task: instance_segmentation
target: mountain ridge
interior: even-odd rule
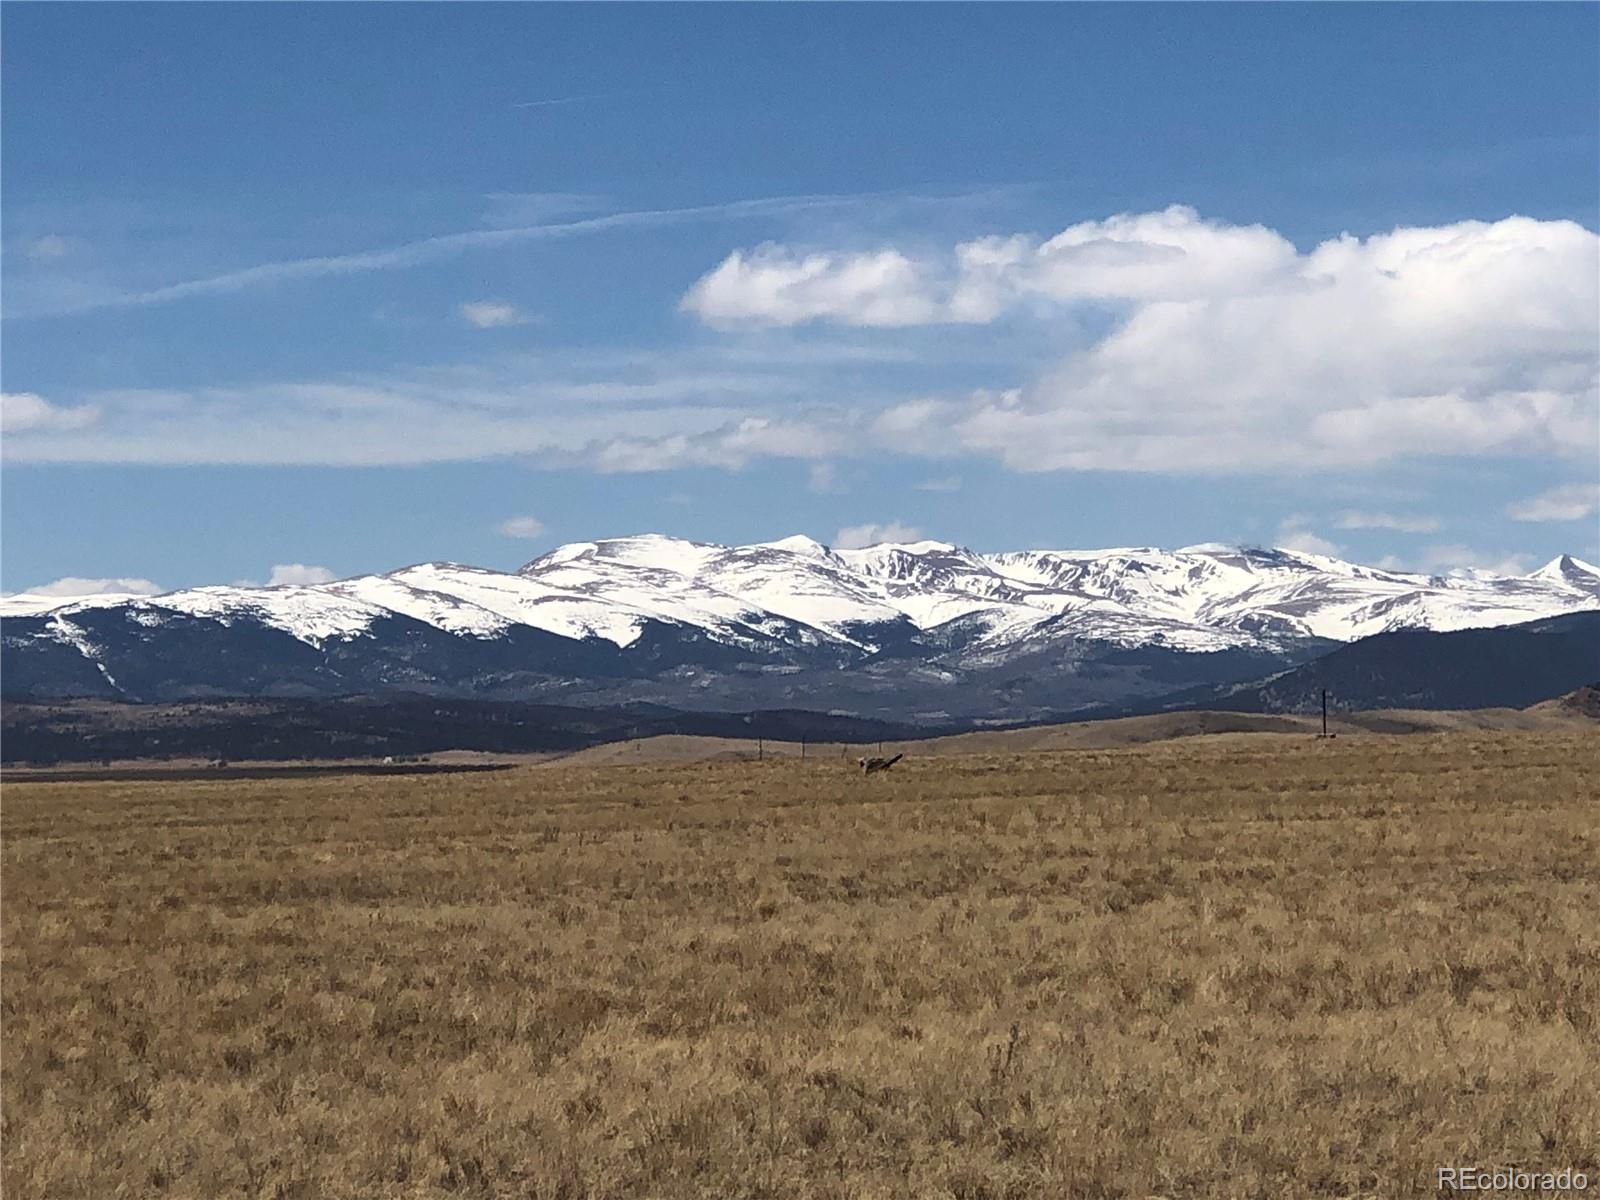
[[[1600,611],[1579,611],[1510,626],[1437,632],[1398,629],[1342,646],[1316,659],[1260,680],[1179,690],[1152,702],[1108,710],[1103,716],[1119,716],[1197,710],[1274,714],[1309,714],[1317,712],[1325,690],[1331,711],[1406,709],[1441,711],[1502,707],[1523,708],[1556,697],[1586,697],[1585,689],[1600,677]]]
[[[1564,555],[1526,576],[1407,574],[1284,549],[1202,544],[1181,549],[1029,550],[986,554],[935,540],[835,549],[802,535],[737,547],[647,534],[560,545],[510,573],[437,560],[321,584],[184,589],[155,596],[50,597],[30,594],[0,598],[8,695],[96,695],[155,700],[206,694],[333,694],[397,688],[460,696],[757,708],[794,701],[900,718],[912,713],[1029,719],[1044,711],[1154,695],[1177,679],[1225,685],[1295,666],[1334,646],[1383,632],[1494,627],[1600,607],[1600,569]]]

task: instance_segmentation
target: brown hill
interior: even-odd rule
[[[1013,753],[1120,748],[1191,737],[1262,734],[1314,736],[1322,730],[1319,716],[1193,711],[1000,730],[978,731],[919,740],[883,742],[884,750],[922,756],[983,753]],[[1329,732],[1336,736],[1431,734],[1466,732],[1560,732],[1600,720],[1600,687],[1590,687],[1525,709],[1499,708],[1452,711],[1387,709],[1330,716]],[[798,743],[674,735],[667,735],[591,747],[550,761],[552,765],[639,765],[673,762],[800,758],[802,751]],[[879,752],[876,746],[812,743],[805,748],[805,757],[821,762]]]
[[[1532,706],[1526,711],[1572,720],[1600,721],[1600,683],[1593,683],[1577,689],[1565,695]]]

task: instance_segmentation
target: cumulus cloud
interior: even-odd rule
[[[268,586],[297,585],[312,585],[333,582],[336,578],[335,572],[323,566],[294,563],[272,565]]]
[[[28,589],[28,595],[56,597],[75,597],[112,594],[121,595],[157,595],[166,590],[146,578],[99,578],[66,577]]]
[[[680,305],[711,325],[793,325],[815,320],[879,327],[921,325],[940,319],[940,308],[928,294],[921,267],[894,249],[860,254],[823,253],[797,256],[779,246],[765,245],[750,253],[736,252],[692,286]]]
[[[1340,545],[1317,535],[1305,527],[1304,518],[1294,517],[1288,519],[1280,525],[1275,540],[1277,547],[1298,553],[1318,555],[1328,557],[1337,557],[1341,551]]]
[[[840,528],[833,540],[833,546],[838,549],[858,549],[885,543],[911,543],[921,539],[921,530],[895,520],[885,523],[868,523]]]
[[[1427,533],[1436,531],[1440,524],[1436,518],[1429,516],[1347,510],[1339,515],[1334,523],[1337,528],[1344,530],[1385,530],[1408,533]]]
[[[692,287],[683,304],[712,324],[792,324],[819,320],[855,325],[992,321],[1019,308],[1042,318],[1094,308],[1111,316],[1111,331],[1023,386],[969,396],[908,401],[878,417],[886,442],[932,454],[980,452],[1024,471],[1057,469],[1216,472],[1340,468],[1417,455],[1574,455],[1594,446],[1600,430],[1594,398],[1600,374],[1593,331],[1600,319],[1596,270],[1600,239],[1577,223],[1516,217],[1331,239],[1304,254],[1272,229],[1208,221],[1182,206],[1077,224],[1042,242],[1021,234],[977,239],[940,256],[912,257],[894,248],[852,255],[772,247],[732,255]]]
[[[1508,506],[1506,512],[1511,519],[1523,522],[1557,522],[1581,520],[1600,511],[1600,487],[1593,483],[1574,483],[1555,487]]]
[[[18,393],[0,393],[0,427],[6,432],[46,431],[59,432],[81,429],[98,422],[101,411],[93,405],[65,406],[55,405],[33,392]]]
[[[1333,239],[1304,252],[1265,226],[1209,221],[1186,207],[1077,223],[1051,237],[1004,233],[929,253],[904,244],[870,249],[764,246],[730,255],[690,289],[683,306],[716,326],[756,328],[663,351],[627,347],[523,354],[490,362],[327,379],[174,390],[100,390],[46,402],[29,392],[6,400],[5,457],[19,461],[393,464],[524,456],[543,463],[618,472],[741,467],[765,458],[800,460],[826,478],[825,463],[891,455],[948,461],[926,473],[955,472],[958,458],[983,455],[1018,471],[1081,470],[1225,474],[1333,471],[1418,456],[1518,455],[1570,460],[1600,441],[1596,235],[1574,223],[1513,218]],[[393,264],[384,259],[299,264],[284,278]],[[981,325],[1010,317],[1004,333],[957,336],[938,322]],[[249,284],[233,277],[181,286],[166,297]],[[1338,504],[1404,506],[1406,497],[1359,495]],[[689,219],[682,214],[632,214],[630,222]],[[813,321],[839,328],[783,331]],[[576,222],[560,236],[602,226]]]
[[[793,325],[815,320],[870,327],[960,322],[988,323],[1022,302],[1041,298],[1052,301],[1178,301],[1247,293],[1293,268],[1298,255],[1290,241],[1262,226],[1235,226],[1202,220],[1192,208],[1174,206],[1160,212],[1121,215],[1075,224],[1043,242],[1022,234],[987,236],[957,245],[947,255],[913,257],[894,247],[862,252],[799,251],[769,242],[749,252],[736,251],[691,287],[681,306],[711,324]]]
[[[509,518],[500,523],[498,530],[503,535],[516,538],[529,539],[540,537],[546,531],[543,523],[533,516],[524,515]]]
[[[480,329],[526,324],[529,319],[513,305],[495,301],[478,301],[460,304],[458,312],[464,321]]]

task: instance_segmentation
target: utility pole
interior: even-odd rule
[[[1321,689],[1321,707],[1322,729],[1321,737],[1328,738],[1327,711],[1327,688]]]

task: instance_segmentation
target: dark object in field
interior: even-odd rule
[[[864,757],[858,760],[864,774],[869,774],[880,771],[886,771],[902,758],[904,754],[897,754],[890,758],[874,757]]]

